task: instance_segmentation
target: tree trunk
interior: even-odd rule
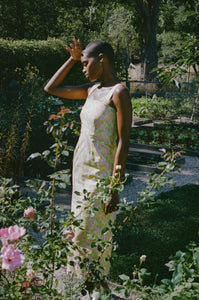
[[[16,19],[17,29],[17,33],[18,39],[23,39],[24,37],[24,9],[23,4],[21,0],[17,0],[19,1],[16,1]]]
[[[159,7],[161,0],[137,0],[137,4],[140,10],[141,15],[143,20],[142,37],[143,47],[143,60],[142,64],[143,70],[143,79],[146,80],[154,80],[156,77],[156,72],[151,73],[152,70],[157,67],[158,63],[157,46],[156,33],[159,11]]]

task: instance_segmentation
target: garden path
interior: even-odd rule
[[[199,157],[188,156],[184,156],[185,160],[185,163],[181,165],[181,170],[180,174],[177,170],[167,175],[168,177],[172,177],[177,186],[182,186],[186,184],[199,184]],[[137,199],[137,193],[141,191],[145,188],[148,181],[148,177],[150,174],[150,172],[139,171],[135,171],[128,167],[126,169],[126,173],[129,173],[129,178],[126,183],[123,190],[120,194],[120,198],[126,198],[126,201],[133,201],[136,205]],[[69,210],[71,201],[71,187],[67,187],[67,189],[63,191],[56,192],[55,202],[56,204]],[[172,189],[172,188],[169,184],[165,186],[165,188],[160,190],[157,194],[164,191],[168,191]]]

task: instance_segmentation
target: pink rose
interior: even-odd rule
[[[74,237],[75,235],[73,231],[71,230],[66,230],[64,233],[65,237],[67,241],[71,241]]]
[[[31,218],[29,219],[34,219],[34,216],[36,212],[37,214],[37,209],[36,211],[33,207],[29,207],[25,210],[24,211],[24,217]]]
[[[12,241],[17,240],[21,237],[26,233],[26,229],[23,227],[19,227],[18,225],[14,225],[7,228],[1,228],[0,230],[0,234],[2,243],[4,246],[8,244],[8,241]]]
[[[23,265],[25,258],[25,256],[21,254],[21,251],[15,248],[13,244],[9,244],[9,245],[3,247],[1,250],[2,256],[1,254],[2,262],[2,269],[6,269],[12,272],[13,270],[14,272],[15,267],[19,267]]]

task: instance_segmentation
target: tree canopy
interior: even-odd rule
[[[187,35],[191,34],[198,38],[198,34],[199,16],[198,11],[199,5],[198,0],[192,0],[188,1],[182,0],[118,0],[114,1],[94,0],[54,0],[50,1],[44,0],[36,0],[32,1],[26,0],[2,0],[0,4],[0,36],[7,39],[45,40],[52,37],[65,39],[67,43],[71,41],[74,36],[80,38],[85,45],[90,41],[96,39],[105,39],[112,44],[119,57],[124,60],[127,46],[130,54],[130,60],[134,63],[138,61],[142,63],[143,69],[143,78],[152,80],[156,73],[151,73],[152,69],[157,66],[158,60],[163,63],[176,59],[182,49],[182,45]]]

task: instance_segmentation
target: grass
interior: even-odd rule
[[[186,246],[192,241],[199,242],[198,229],[199,231],[199,185],[184,185],[186,186],[176,188],[171,191],[162,193],[157,196],[156,200],[153,204],[140,206],[135,212],[134,216],[122,230],[115,233],[115,240],[118,245],[117,249],[113,252],[112,264],[110,278],[113,280],[118,281],[118,275],[123,274],[123,273],[132,277],[132,273],[135,265],[139,266],[139,257],[143,254],[148,255],[144,266],[152,275],[150,281],[153,282],[157,276],[158,282],[160,279],[170,277],[168,269],[165,265],[175,253],[179,250],[186,251]]]

